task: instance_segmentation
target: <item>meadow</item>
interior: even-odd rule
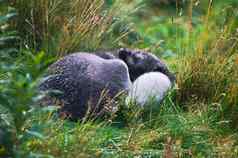
[[[155,158],[159,157],[170,158],[208,158],[218,157],[231,158],[238,157],[238,4],[237,0],[146,0],[70,0],[66,1],[62,0],[0,0],[0,157],[52,158],[57,157],[68,158],[75,157],[79,158],[96,157],[108,158],[113,157],[124,158]],[[134,106],[124,106],[123,101],[119,106],[119,111],[108,119],[85,119],[75,122],[59,118],[57,114],[58,106],[42,107],[38,105],[40,99],[48,94],[40,93],[37,88],[48,66],[61,57],[74,52],[83,51],[93,52],[104,50],[115,50],[122,47],[142,49],[153,53],[165,61],[176,76],[176,85],[170,91],[159,108],[149,109],[140,109]],[[155,108],[159,105],[150,105]]]

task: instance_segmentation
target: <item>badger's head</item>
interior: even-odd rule
[[[175,75],[169,71],[169,70],[165,64],[157,57],[154,55],[150,53],[140,51],[132,50],[124,48],[121,48],[118,53],[119,58],[123,60],[127,65],[129,70],[130,77],[132,81],[136,80],[139,76],[145,73],[150,72],[160,72],[168,76],[172,83],[173,82],[175,81]]]

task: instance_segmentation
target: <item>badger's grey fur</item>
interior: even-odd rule
[[[116,95],[122,91],[128,91],[131,84],[129,76],[128,69],[125,63],[118,59],[113,59],[107,60],[95,55],[87,53],[74,53],[63,58],[55,63],[49,67],[49,72],[50,76],[40,85],[40,90],[58,90],[63,93],[56,98],[65,104],[60,110],[68,114],[73,118],[82,118],[85,114],[90,106],[93,111],[97,113],[101,112],[106,101],[106,97],[110,99],[114,98]]]

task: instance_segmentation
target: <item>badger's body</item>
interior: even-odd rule
[[[150,73],[146,73],[140,76],[134,81],[130,90],[129,95],[127,98],[127,104],[130,100],[131,101],[135,102],[141,106],[143,106],[150,101],[154,101],[159,103],[164,97],[169,89],[171,88],[172,84],[172,83],[169,78],[165,74],[158,72],[148,72]]]
[[[142,88],[153,82],[163,82],[167,83],[166,80],[162,80],[157,75],[153,75],[152,79],[146,78],[148,72],[161,72],[169,77],[172,83],[175,77],[168,69],[166,65],[158,58],[152,54],[145,52],[126,49],[121,49],[115,53],[106,52],[95,55],[88,53],[84,53],[82,52],[69,55],[61,59],[49,67],[48,77],[43,82],[40,86],[40,90],[44,91],[55,90],[62,92],[62,94],[48,97],[45,99],[47,103],[52,104],[51,100],[55,100],[62,105],[61,111],[64,112],[74,118],[82,118],[90,107],[90,113],[95,112],[97,114],[104,110],[108,100],[112,103],[118,93],[124,92],[128,92],[131,85],[131,81],[138,85],[140,87],[141,91],[136,92],[139,96],[148,95],[149,88],[153,89],[154,87],[150,85],[145,92]],[[143,103],[145,99],[141,99]]]
[[[63,93],[55,98],[64,104],[61,110],[69,115],[74,118],[82,118],[90,107],[93,112],[99,113],[103,110],[104,106],[108,100],[115,99],[114,97],[119,93],[123,91],[127,92],[131,84],[129,76],[128,69],[125,63],[118,59],[113,59],[107,60],[92,54],[86,53],[74,53],[63,58],[55,63],[49,67],[49,76],[40,86],[40,90],[44,91],[47,90],[57,90]]]

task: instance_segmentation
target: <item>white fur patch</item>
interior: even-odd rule
[[[134,101],[140,105],[142,106],[152,99],[155,99],[155,101],[160,102],[163,98],[168,90],[170,89],[172,85],[170,80],[169,79],[165,74],[158,72],[150,72],[142,75],[135,80],[130,90],[129,95],[126,100],[126,104],[127,103],[130,101]]]

